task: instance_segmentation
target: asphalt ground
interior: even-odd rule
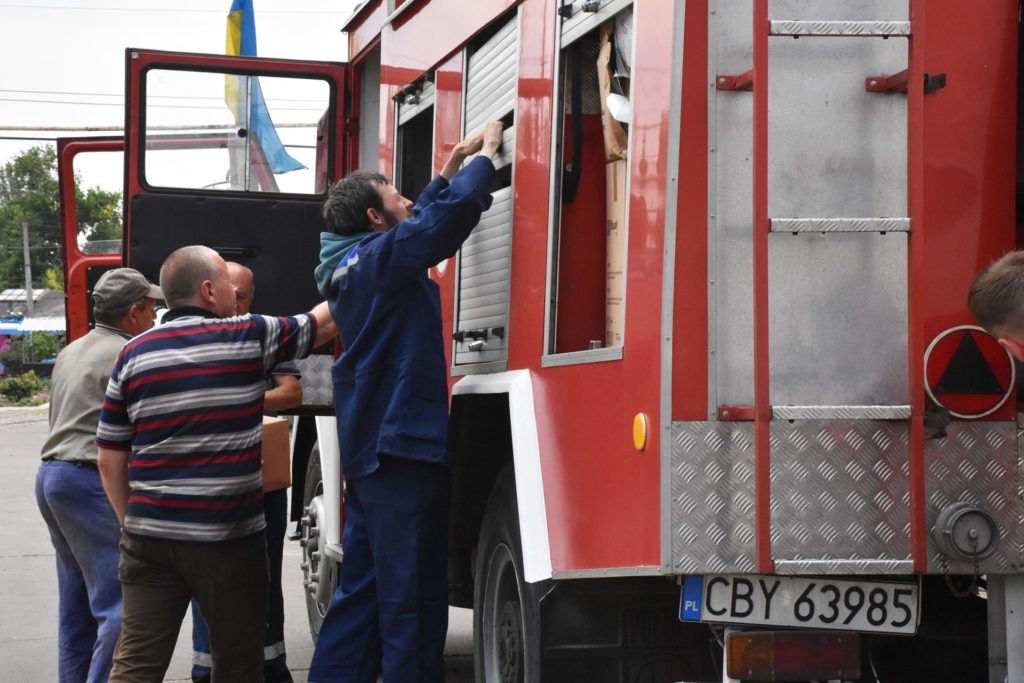
[[[46,408],[0,408],[0,606],[0,680],[24,683],[49,683],[57,680],[57,595],[54,551],[35,500],[34,481],[39,461],[39,453],[47,432]],[[313,648],[307,622],[300,567],[301,556],[298,543],[286,541],[284,552],[283,581],[285,601],[285,639],[289,666],[297,683],[305,683]],[[446,648],[446,682],[463,683],[472,681],[472,611],[451,607]],[[191,664],[191,619],[186,615],[165,681],[189,681]]]

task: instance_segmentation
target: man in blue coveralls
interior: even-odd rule
[[[492,122],[479,134],[456,145],[440,174],[423,191],[415,206],[379,173],[353,172],[333,187],[322,210],[329,233],[322,233],[321,264],[316,273],[320,290],[327,298],[345,350],[332,368],[342,466],[347,485],[340,584],[324,619],[309,674],[310,682],[374,683],[382,673],[385,683],[443,682],[443,650],[447,629],[447,541],[450,488],[446,448],[448,420],[447,375],[438,286],[426,275],[429,267],[454,255],[491,203],[489,184],[495,170],[491,159],[501,146],[502,122]],[[459,170],[466,157],[479,153],[475,159]]]

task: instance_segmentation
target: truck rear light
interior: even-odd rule
[[[751,631],[728,633],[726,640],[727,672],[730,678],[752,681],[784,681],[798,679],[854,679],[860,677],[860,641],[858,633],[818,631]]]

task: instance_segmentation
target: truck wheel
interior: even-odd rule
[[[324,618],[337,585],[340,567],[339,563],[323,554],[322,549],[327,541],[320,522],[324,517],[323,488],[319,447],[314,445],[307,466],[303,496],[304,514],[301,521],[302,533],[301,543],[302,557],[303,583],[310,629],[314,644],[318,639],[318,635]]]
[[[517,502],[513,469],[510,462],[500,473],[486,507],[476,551],[474,579],[474,652],[476,680],[486,683],[537,683],[540,679],[540,608],[536,588],[524,582]]]

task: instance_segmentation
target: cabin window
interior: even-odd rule
[[[584,11],[578,1],[559,14],[562,23],[554,119],[552,224],[550,235],[547,364],[620,358],[624,337],[624,324],[630,107],[630,84],[632,45],[632,7],[627,3],[604,1],[597,12]],[[572,357],[552,358],[566,353]]]
[[[329,120],[332,99],[330,83],[320,79],[276,77],[153,68],[146,72],[143,85],[144,99],[143,120],[144,134],[143,179],[149,187],[222,191],[318,194],[317,175],[318,122]]]
[[[124,166],[124,154],[120,151],[84,151],[74,155],[72,164],[73,178],[76,188],[76,198],[87,192],[113,200],[95,203],[91,206],[73,205],[77,227],[77,248],[82,255],[121,254],[123,238],[121,193],[123,189],[121,182]],[[116,212],[110,213],[109,208],[117,208]],[[106,179],[117,179],[114,183]]]

